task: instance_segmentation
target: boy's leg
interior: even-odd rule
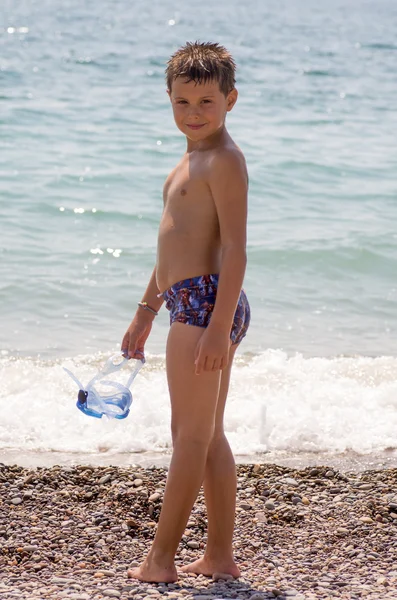
[[[229,387],[232,364],[237,345],[233,345],[230,350],[228,367],[222,373],[221,382],[216,413],[215,432],[208,451],[204,480],[204,487],[208,519],[208,537],[207,546],[203,557],[183,568],[184,572],[192,572],[209,576],[217,572],[228,573],[238,578],[240,572],[233,558],[232,541],[234,529],[235,517],[236,489],[236,472],[234,458],[224,433],[223,420],[225,405]]]
[[[171,400],[172,415],[173,453],[168,474],[163,503],[155,539],[147,557],[140,567],[129,571],[129,576],[146,581],[169,582],[178,579],[173,559],[186,526],[187,521],[203,480],[209,446],[213,437],[215,425],[215,418],[221,375],[221,371],[205,372],[199,375],[195,375],[194,355],[197,344],[204,330],[200,328],[175,322],[171,327],[167,343],[166,357],[168,382]]]

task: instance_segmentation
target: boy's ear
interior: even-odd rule
[[[237,89],[235,88],[233,88],[227,97],[227,111],[233,110],[232,109],[237,101],[238,95]]]

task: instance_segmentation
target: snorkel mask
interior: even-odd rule
[[[69,370],[64,367],[64,369],[73,380],[79,386],[78,399],[75,406],[85,414],[96,418],[100,418],[104,415],[110,418],[123,419],[128,416],[133,397],[129,388],[141,368],[145,362],[145,359],[138,360],[128,359],[123,356],[118,354],[110,357],[102,368],[89,382],[85,388],[75,376]],[[102,379],[110,374],[120,370],[126,363],[130,363],[133,360],[136,364],[125,385],[123,385],[118,382]],[[105,394],[99,391],[98,386],[115,388],[113,392],[109,394]]]

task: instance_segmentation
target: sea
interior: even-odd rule
[[[244,286],[252,308],[251,327],[238,352],[233,371],[224,427],[237,460],[300,465],[322,463],[360,468],[397,465],[397,3],[393,0],[268,0],[260,1],[90,0],[3,0],[0,10],[0,463],[39,464],[167,462],[171,450],[169,397],[165,369],[165,346],[169,325],[167,312],[163,307],[146,346],[146,363],[132,386],[133,404],[125,421],[89,418],[76,409],[77,387],[62,368],[67,366],[85,385],[110,355],[116,354],[155,264],[157,231],[162,210],[162,186],[167,175],[185,151],[186,141],[174,125],[163,74],[169,56],[186,41],[216,41],[228,47],[237,64],[238,103],[227,117],[227,128],[246,156],[249,174],[248,262]],[[128,377],[129,364],[118,375],[120,381]]]

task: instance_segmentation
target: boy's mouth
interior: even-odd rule
[[[187,128],[188,127],[191,129],[196,130],[201,128],[205,125],[203,124],[187,124]]]

